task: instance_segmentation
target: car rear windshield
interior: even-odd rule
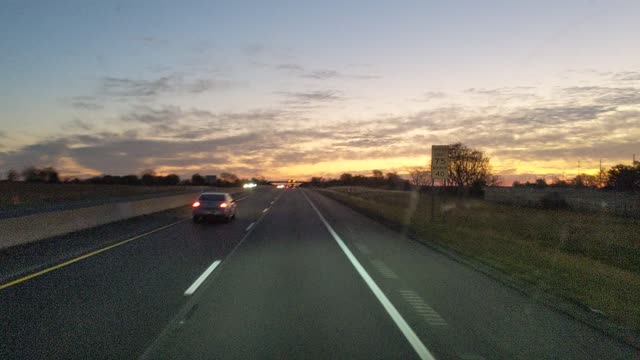
[[[199,200],[204,201],[225,201],[226,199],[224,194],[204,194],[200,196]]]

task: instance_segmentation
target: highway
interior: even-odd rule
[[[542,304],[473,269],[406,237],[311,190],[261,187],[239,196],[237,220],[228,224],[192,224],[187,207],[104,226],[2,252],[0,275],[0,359],[88,358],[205,359],[523,359],[632,359],[640,356],[637,350]]]

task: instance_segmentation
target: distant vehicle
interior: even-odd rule
[[[276,188],[280,189],[285,188],[285,185],[281,184],[276,186],[278,187]]]
[[[221,219],[227,222],[229,222],[236,217],[236,202],[228,193],[206,192],[201,194],[198,198],[192,205],[192,217],[195,224],[207,219]]]
[[[247,183],[243,185],[243,188],[248,189],[257,187],[257,184],[253,183]]]

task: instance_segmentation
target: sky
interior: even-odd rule
[[[369,173],[374,169],[403,172],[411,167],[428,165],[432,145],[460,142],[488,153],[494,172],[508,179],[527,179],[539,176],[569,176],[620,163],[630,163],[634,152],[640,157],[640,4],[636,1],[268,1],[46,1],[4,0],[0,8],[0,178],[9,168],[21,169],[30,165],[56,167],[63,176],[86,177],[105,173],[122,175],[152,169],[161,174],[217,174],[224,172],[275,179],[336,176],[343,172]]]

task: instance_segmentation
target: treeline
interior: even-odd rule
[[[445,181],[439,180],[437,183],[439,190],[454,194],[482,195],[484,185],[495,185],[499,184],[499,178],[492,173],[489,157],[482,151],[470,148],[462,143],[449,144],[448,160],[449,164],[448,175],[449,179]],[[372,176],[354,175],[347,173],[343,174],[337,179],[311,178],[311,185],[324,187],[335,186],[357,186],[378,187],[401,190],[417,189],[423,191],[431,191],[436,183],[431,175],[430,166],[424,167],[415,167],[408,169],[408,179],[403,178],[395,172],[390,172],[385,175],[379,170],[373,170]]]
[[[575,178],[567,180],[563,180],[555,178],[549,183],[544,179],[538,179],[534,182],[525,182],[513,181],[513,187],[545,188],[549,187],[554,188],[590,188],[594,189],[598,188],[607,190],[628,191],[640,191],[640,162],[636,161],[633,165],[618,164],[607,170],[601,170],[598,175],[584,174],[578,174]]]
[[[372,176],[357,175],[353,175],[349,173],[343,173],[338,179],[325,179],[321,177],[312,177],[309,184],[312,186],[321,187],[344,186],[361,186],[383,188],[399,190],[407,190],[411,189],[411,183],[394,172],[390,172],[385,175],[379,170],[372,170]]]
[[[230,173],[223,173],[218,176],[203,176],[198,173],[193,174],[190,178],[182,179],[177,174],[157,175],[155,171],[150,169],[144,171],[139,175],[134,174],[124,175],[113,175],[105,174],[84,179],[72,177],[68,177],[61,179],[57,170],[52,167],[37,167],[31,166],[26,168],[21,172],[12,169],[7,172],[6,181],[12,182],[21,181],[32,183],[58,183],[81,184],[129,185],[158,186],[192,185],[201,186],[236,187],[240,186],[244,183],[251,181],[258,184],[263,185],[268,183],[265,179],[260,177],[249,179],[240,178],[234,174]]]

